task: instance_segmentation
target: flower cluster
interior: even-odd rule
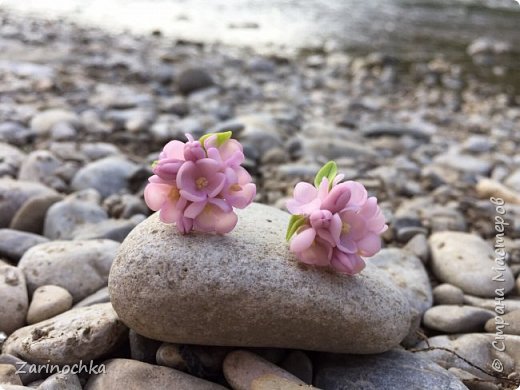
[[[316,175],[314,186],[305,182],[301,182],[296,185],[294,191],[294,198],[287,201],[287,207],[292,215],[289,225],[286,238],[290,243],[290,250],[295,253],[299,261],[308,264],[320,266],[330,266],[340,272],[352,275],[358,273],[365,267],[365,263],[361,256],[369,257],[377,253],[381,247],[380,234],[387,229],[383,215],[375,197],[368,197],[365,187],[360,183],[353,181],[341,182],[343,175],[337,175],[337,168],[335,162],[328,162]]]
[[[237,216],[232,208],[244,208],[250,204],[256,194],[256,186],[251,181],[251,177],[241,165],[244,160],[243,148],[239,142],[231,138],[231,132],[208,134],[197,140],[187,133],[187,143],[175,140],[166,144],[153,168],[153,174],[144,192],[144,198],[149,208],[155,211],[160,210],[160,220],[166,223],[175,223],[179,232],[186,234],[193,230],[223,234],[231,231],[237,223]]]

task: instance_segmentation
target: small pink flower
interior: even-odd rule
[[[185,134],[189,141],[184,145],[183,154],[185,161],[196,161],[206,157],[206,153],[203,147],[199,141],[195,141],[191,134]]]
[[[180,194],[186,199],[193,202],[198,202],[203,201],[210,197],[212,198],[217,196],[223,188],[225,183],[225,174],[220,171],[218,163],[210,158],[204,158],[197,161],[186,161],[179,170],[176,180],[177,187],[180,189]]]
[[[351,254],[343,252],[336,247],[333,251],[331,262],[331,266],[337,271],[341,273],[345,273],[349,275],[353,275],[359,273],[364,269],[366,265],[363,259],[357,254]]]
[[[170,223],[176,223],[183,215],[184,209],[187,203],[184,199],[181,198],[179,190],[174,183],[170,183],[165,181],[156,175],[149,178],[149,183],[145,189],[144,194],[145,202],[152,210],[156,211],[160,210],[160,217],[163,222]]]
[[[217,205],[208,202],[199,215],[194,220],[195,224],[194,226],[196,230],[204,232],[210,232],[214,231],[220,234],[224,234],[229,232],[234,229],[238,220],[237,215],[232,211],[225,211]]]
[[[310,184],[305,182],[301,182],[296,185],[293,194],[294,198],[287,201],[287,209],[293,214],[297,214],[310,215],[312,212],[321,208],[322,201],[328,193],[329,183],[327,179],[324,179],[318,189]]]
[[[332,247],[329,242],[323,240],[316,236],[316,231],[312,228],[309,227],[302,230],[293,237],[290,244],[290,250],[295,253],[301,262],[311,265],[324,266],[329,265],[332,254]]]

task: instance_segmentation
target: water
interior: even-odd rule
[[[128,30],[137,33],[149,33],[155,30],[181,39],[254,46],[274,46],[280,48],[308,48],[321,47],[324,43],[337,47],[358,50],[382,50],[403,55],[411,54],[415,56],[428,55],[435,51],[458,52],[475,38],[483,35],[497,38],[511,42],[516,47],[520,47],[520,5],[512,0],[302,0],[83,0],[0,0],[0,6],[17,12],[52,18],[63,18],[119,31]]]

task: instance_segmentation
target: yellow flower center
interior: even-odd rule
[[[341,230],[342,234],[348,234],[350,232],[351,228],[351,227],[348,223],[344,223],[342,224],[342,228]]]
[[[168,198],[173,201],[177,201],[180,197],[180,195],[179,191],[176,187],[172,187],[172,188],[168,194]]]
[[[196,181],[196,186],[199,190],[206,187],[208,184],[208,180],[204,177],[199,177]]]
[[[239,191],[241,190],[241,186],[238,184],[234,184],[230,186],[230,190],[233,191]]]

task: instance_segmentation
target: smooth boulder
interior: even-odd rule
[[[196,233],[181,236],[174,226],[161,223],[156,213],[134,229],[122,244],[111,270],[109,280],[109,288],[112,304],[122,320],[138,333],[150,338],[175,343],[232,346],[276,347],[354,353],[376,353],[385,351],[399,344],[406,335],[410,324],[410,308],[406,298],[384,273],[371,264],[356,277],[301,265],[289,251],[284,237],[289,217],[287,213],[266,205],[254,204],[239,213],[239,220],[235,230],[224,236]]]

